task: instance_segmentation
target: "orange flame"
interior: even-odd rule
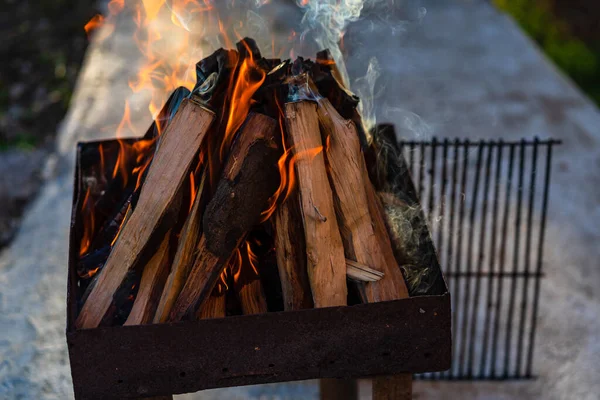
[[[258,274],[258,270],[256,266],[256,264],[258,260],[258,258],[254,252],[253,252],[249,241],[245,241],[247,242],[245,243],[249,261],[249,263],[253,271],[257,276]]]
[[[90,37],[92,32],[102,26],[105,20],[103,16],[99,14],[96,14],[85,24],[84,29],[89,38]]]
[[[225,133],[220,150],[220,157],[222,161],[225,157],[225,152],[228,150],[234,135],[242,125],[250,109],[252,96],[260,87],[264,81],[267,73],[256,64],[251,51],[244,42],[249,54],[242,62],[237,75],[230,99],[228,118]]]
[[[79,255],[82,256],[87,253],[90,247],[93,237],[95,229],[95,219],[93,211],[94,206],[93,201],[91,194],[91,187],[87,191],[83,201],[81,209],[82,215],[88,216],[83,227],[84,231],[81,239]]]
[[[197,194],[197,191],[195,181],[195,177],[194,172],[190,172],[190,200],[189,211],[191,211]]]
[[[263,216],[260,222],[264,222],[268,220],[276,210],[278,204],[283,203],[286,201],[294,190],[297,182],[295,174],[295,164],[300,160],[306,160],[311,161],[319,154],[323,151],[323,146],[319,146],[314,148],[308,149],[295,154],[291,158],[290,155],[292,153],[293,147],[292,147],[285,151],[278,161],[278,167],[280,175],[280,184],[274,195],[269,199],[268,208],[260,214]]]
[[[236,250],[235,254],[230,264],[230,269],[232,273],[234,282],[239,282],[242,273],[258,277],[259,275],[257,266],[258,262],[258,257],[252,249],[251,241],[246,240],[242,246]],[[260,245],[260,242],[256,241],[256,244]],[[248,262],[243,262],[246,258]]]

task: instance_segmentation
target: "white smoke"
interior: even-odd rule
[[[306,11],[302,20],[302,25],[305,32],[311,31],[311,35],[320,48],[325,49],[329,49],[336,63],[344,81],[343,83],[348,87],[350,82],[340,46],[341,41],[349,24],[349,23],[359,20],[366,0],[297,0],[298,5]]]

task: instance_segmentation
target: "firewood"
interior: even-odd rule
[[[236,290],[242,309],[243,315],[248,315],[265,313],[268,311],[266,300],[260,279],[256,277],[257,278],[242,285]]]
[[[239,268],[233,271],[234,289],[242,309],[242,313],[245,315],[259,314],[267,312],[267,303],[262,284],[255,265],[258,261],[252,259],[253,255],[250,253],[250,249],[247,244],[245,249],[241,249]]]
[[[307,269],[307,260],[305,246],[305,240],[297,195],[294,194],[278,207],[275,213],[275,248],[284,301],[284,311],[314,308]]]
[[[346,269],[343,245],[335,215],[332,192],[330,187],[325,164],[316,105],[308,100],[285,104],[285,118],[288,133],[298,160],[295,164],[306,245],[308,274],[315,307],[339,306],[347,304]]]
[[[208,296],[206,300],[197,311],[195,315],[197,320],[205,319],[224,318],[226,315],[226,295],[225,290],[224,291],[217,287],[216,286],[210,296]]]
[[[138,292],[130,314],[124,325],[138,325],[151,323],[155,313],[159,298],[166,280],[169,269],[168,267],[169,261],[169,244],[171,237],[170,230],[165,236],[159,248],[144,268],[142,275]]]
[[[358,282],[376,282],[382,279],[386,275],[382,272],[371,268],[365,265],[352,260],[346,259],[347,275],[348,279],[354,280]]]
[[[322,400],[358,400],[358,380],[350,378],[346,379],[342,378],[327,378],[319,380],[319,398]]]
[[[195,252],[201,233],[202,228],[201,223],[205,205],[207,192],[205,189],[207,173],[203,173],[197,190],[197,194],[189,214],[182,228],[175,257],[158,305],[154,319],[154,323],[161,323],[165,322],[180,292],[184,285],[193,264]]]
[[[277,122],[271,118],[260,114],[250,114],[239,132],[231,150],[221,179],[213,197],[207,206],[203,219],[203,235],[196,249],[197,255],[188,278],[169,315],[168,321],[178,321],[201,304],[212,289],[217,279],[248,231],[260,221],[261,214],[278,185],[278,170],[276,165],[280,154],[280,149],[276,142],[276,132]]]
[[[385,230],[385,223],[379,211],[379,198],[372,195],[375,191],[370,181],[355,125],[352,121],[343,119],[327,99],[320,99],[318,107],[319,120],[327,139],[326,148],[338,219],[343,240],[346,257],[374,269],[384,272],[385,277],[378,281],[364,284],[364,293],[368,302],[375,302],[391,300],[407,297],[407,289],[400,269],[394,258],[392,246]],[[384,230],[377,229],[382,225]]]
[[[129,272],[135,270],[144,260],[162,238],[161,234],[171,228],[175,221],[171,218],[178,211],[175,206],[185,179],[188,175],[191,164],[195,158],[201,143],[214,118],[214,114],[194,101],[186,99],[182,103],[174,118],[160,138],[160,143],[149,169],[147,178],[142,188],[137,206],[129,219],[122,229],[118,239],[95,286],[77,318],[76,326],[81,329],[97,327],[111,304],[113,296]]]

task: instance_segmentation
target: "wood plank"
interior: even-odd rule
[[[168,277],[161,296],[154,318],[154,323],[162,323],[166,321],[171,310],[182,288],[193,265],[196,248],[202,232],[202,219],[208,190],[205,190],[207,177],[207,173],[203,173],[198,186],[197,194],[189,214],[182,228],[175,257]]]
[[[131,311],[124,325],[139,325],[151,323],[155,314],[163,287],[167,278],[169,269],[169,244],[171,237],[170,230],[165,236],[161,244],[155,254],[144,268],[142,275],[138,292]]]
[[[312,308],[314,307],[307,269],[307,262],[305,241],[297,194],[295,193],[276,209],[274,217],[275,233],[275,246],[278,270],[281,283],[284,303],[284,310],[288,311]]]
[[[295,166],[298,182],[298,188],[306,245],[308,274],[315,307],[347,305],[346,268],[343,246],[334,210],[333,197],[326,170],[316,104],[308,101],[285,103],[285,117],[288,135],[291,140],[297,160]]]
[[[194,312],[202,303],[210,292],[234,252],[249,231],[260,222],[261,213],[266,207],[269,199],[277,189],[279,176],[277,164],[281,151],[275,140],[277,121],[262,114],[250,114],[239,132],[225,166],[223,175],[213,197],[207,206],[203,220],[203,234],[197,247],[195,261],[187,280],[178,297],[168,317],[169,322],[181,320],[186,314]]]
[[[203,140],[214,119],[214,113],[191,100],[185,99],[161,138],[145,182],[142,188],[137,206],[122,230],[93,290],[90,294],[76,321],[76,328],[84,329],[97,327],[110,306],[114,295],[130,272],[135,271],[153,249],[159,244],[163,234],[175,223],[174,215],[181,188]]]
[[[356,128],[352,121],[343,119],[327,99],[320,99],[318,109],[319,121],[326,137],[326,149],[337,214],[344,245],[346,257],[359,263],[384,273],[384,277],[377,281],[364,284],[364,293],[368,302],[386,301],[408,297],[408,292],[400,269],[395,259],[383,217],[379,211],[380,202],[369,179],[366,165]]]

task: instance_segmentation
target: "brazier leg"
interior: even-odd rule
[[[373,379],[373,387],[372,391],[373,395],[373,400],[412,400],[412,374],[397,374],[399,375],[377,377]]]
[[[320,400],[358,400],[358,385],[356,379],[342,379],[333,378],[329,379],[320,379]]]

